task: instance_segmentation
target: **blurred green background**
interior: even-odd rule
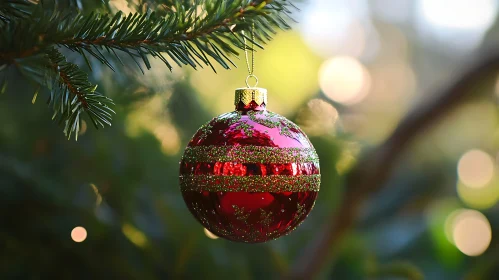
[[[369,149],[384,140],[410,108],[433,98],[431,90],[447,85],[480,49],[499,47],[498,2],[494,0],[354,0],[311,0],[300,4],[293,30],[278,33],[272,42],[256,54],[256,72],[261,86],[269,90],[269,109],[293,120],[307,132],[320,156],[323,177],[320,193],[314,209],[306,221],[292,234],[271,242],[256,245],[238,244],[216,238],[195,221],[185,206],[178,187],[178,164],[185,145],[200,126],[213,117],[233,109],[233,89],[243,86],[247,74],[243,56],[238,61],[239,68],[227,72],[218,66],[216,75],[208,68],[196,71],[186,68],[175,68],[171,73],[159,60],[153,61],[153,68],[144,75],[131,63],[116,73],[94,60],[92,73],[78,55],[66,54],[88,72],[101,91],[115,100],[117,113],[112,127],[97,131],[85,122],[78,141],[67,141],[58,126],[50,121],[51,113],[44,102],[47,95],[41,92],[36,103],[31,105],[33,89],[17,72],[3,69],[1,75],[9,81],[7,91],[0,96],[0,279],[275,279],[288,270],[293,261],[331,218],[342,199],[342,176],[354,165],[363,149]],[[474,87],[476,97],[460,107],[419,138],[404,155],[384,188],[365,202],[358,225],[341,244],[339,256],[335,263],[325,267],[320,277],[326,279],[417,279],[421,273],[428,279],[495,279],[499,272],[499,210],[498,146],[499,136],[497,102],[499,91],[496,81],[485,80]],[[110,5],[116,10],[131,11],[125,1],[111,0]]]

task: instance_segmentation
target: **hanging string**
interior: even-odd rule
[[[250,64],[248,52],[248,46],[246,38],[246,36],[243,36],[244,44],[244,49],[248,74],[247,78],[246,79],[246,84],[248,88],[252,88],[249,84],[249,79],[252,78],[255,80],[255,85],[252,87],[256,87],[258,84],[258,79],[254,74],[254,64],[255,66],[254,57],[254,43],[255,39],[254,28],[254,23],[252,23],[251,30],[251,64]]]

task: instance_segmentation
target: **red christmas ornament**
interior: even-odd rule
[[[319,159],[308,138],[297,125],[281,116],[266,110],[267,98],[265,89],[257,88],[236,89],[236,111],[220,115],[201,127],[190,141],[184,153],[180,167],[180,183],[183,197],[190,211],[203,226],[216,235],[233,241],[253,243],[263,242],[283,236],[297,227],[306,217],[313,207],[319,190],[320,182]]]

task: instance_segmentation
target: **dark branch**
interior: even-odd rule
[[[287,278],[298,279],[313,279],[321,270],[328,260],[335,257],[340,242],[346,233],[351,230],[355,223],[361,205],[370,193],[377,191],[383,187],[395,164],[406,148],[420,135],[453,109],[474,95],[472,88],[478,81],[496,74],[499,69],[499,52],[481,59],[465,72],[456,80],[447,87],[432,94],[435,98],[418,106],[402,120],[398,126],[383,144],[364,155],[346,178],[345,186],[346,194],[339,209],[335,211],[332,221],[327,221],[324,230],[305,249],[296,260]]]

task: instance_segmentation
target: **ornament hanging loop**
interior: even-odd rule
[[[249,74],[246,79],[246,84],[248,88],[252,88],[249,84],[249,79],[252,78],[255,80],[255,84],[254,84],[253,88],[257,86],[258,84],[258,79],[254,73],[254,64],[255,66],[254,57],[254,43],[255,39],[254,28],[254,23],[252,23],[251,30],[251,66],[250,64],[248,52],[248,48],[247,41],[245,36],[243,37],[244,41],[244,49],[248,74]]]
[[[251,74],[247,76],[246,81],[245,81],[248,88],[253,88],[257,87],[258,83],[259,82],[257,77],[255,75]],[[252,78],[255,80],[255,84],[252,86],[249,85],[249,79]]]

